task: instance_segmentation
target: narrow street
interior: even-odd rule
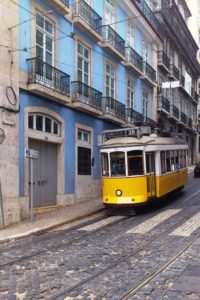
[[[78,225],[67,229],[61,228],[42,235],[36,236],[6,244],[0,245],[0,263],[1,267],[0,276],[0,299],[117,299],[199,299],[200,295],[199,285],[200,279],[200,256],[198,251],[200,240],[199,219],[200,215],[199,208],[199,179],[190,174],[189,182],[184,191],[179,194],[168,197],[159,204],[150,205],[134,216],[113,216],[107,217],[105,213],[100,214],[96,217]]]

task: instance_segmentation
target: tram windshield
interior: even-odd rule
[[[110,154],[111,171],[111,176],[114,177],[121,176],[125,176],[125,153],[123,152],[114,152]]]
[[[137,175],[142,175],[144,174],[143,159],[142,151],[140,151],[136,150],[138,151],[131,151],[127,152],[128,170],[128,176]]]

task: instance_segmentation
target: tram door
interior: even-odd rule
[[[152,197],[155,196],[156,191],[155,180],[156,180],[155,175],[155,153],[153,152],[150,152],[146,153],[146,163],[147,181],[147,191],[148,197]]]

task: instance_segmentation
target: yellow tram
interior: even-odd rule
[[[124,128],[126,129],[108,130],[103,132],[103,142],[100,149],[101,156],[102,176],[102,182],[103,204],[108,207],[118,207],[129,206],[134,207],[143,205],[151,199],[157,199],[173,191],[182,189],[187,182],[187,151],[188,147],[185,141],[175,136],[171,137],[162,137],[155,134],[143,135],[140,128]]]

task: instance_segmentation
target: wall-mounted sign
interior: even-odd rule
[[[39,151],[31,149],[25,149],[25,156],[29,158],[36,158],[34,159],[39,158]]]
[[[5,133],[4,133],[3,129],[0,128],[0,144],[4,142],[5,137]]]

